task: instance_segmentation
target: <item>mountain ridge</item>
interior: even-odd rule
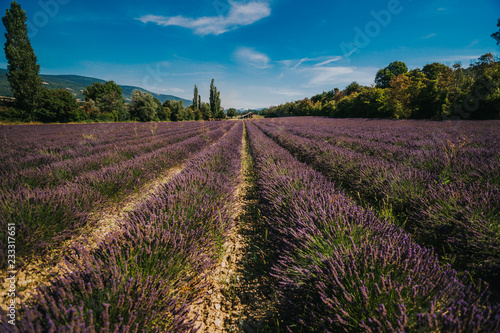
[[[60,75],[41,74],[40,76],[44,82],[44,86],[50,89],[65,89],[74,95],[76,99],[84,100],[83,90],[84,90],[94,82],[104,83],[106,80],[90,77],[70,74]],[[193,101],[172,95],[159,94],[151,92],[143,88],[134,86],[124,85],[120,85],[122,88],[122,93],[126,101],[130,101],[133,90],[140,90],[151,94],[163,103],[167,100],[183,100],[185,107],[186,107],[191,105]],[[12,92],[6,76],[7,70],[0,67],[0,96],[12,97]]]

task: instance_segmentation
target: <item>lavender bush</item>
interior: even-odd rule
[[[500,306],[490,304],[483,283],[476,287],[449,267],[441,265],[432,251],[415,243],[412,238],[398,227],[379,219],[368,209],[362,209],[322,175],[299,162],[253,126],[249,124],[248,131],[259,180],[262,213],[271,231],[270,240],[275,252],[275,261],[273,268],[275,287],[281,298],[282,318],[290,331],[346,332],[439,330],[452,331],[494,331],[500,329]]]
[[[74,256],[68,257],[66,275],[54,277],[48,284],[41,286],[33,299],[24,301],[18,326],[21,332],[105,332],[109,331],[152,332],[182,332],[195,331],[194,318],[187,319],[187,308],[203,294],[203,277],[212,270],[217,259],[216,255],[232,223],[231,208],[235,189],[239,178],[242,125],[240,122],[218,142],[201,152],[188,162],[184,170],[156,192],[154,197],[140,206],[123,222],[121,231],[107,236],[96,250],[90,251],[76,247]]]
[[[149,153],[145,153],[117,164],[84,173],[73,180],[57,187],[45,189],[33,189],[23,186],[9,188],[1,187],[0,192],[0,224],[3,230],[7,230],[7,223],[16,223],[17,238],[23,240],[16,248],[17,257],[20,264],[24,261],[30,260],[32,254],[42,255],[55,246],[66,240],[82,226],[90,222],[89,214],[92,210],[102,206],[112,200],[118,200],[148,181],[159,175],[159,173],[180,164],[194,154],[202,150],[221,137],[234,123],[211,125],[212,130],[199,132],[197,128],[197,135],[177,143],[164,146]],[[5,250],[0,252],[0,264],[4,265],[6,256],[6,238],[0,230],[0,248]],[[49,167],[46,172],[51,172]]]
[[[454,161],[460,160],[460,153],[465,156],[470,149],[463,152],[456,147],[450,144],[448,152],[434,149],[433,155],[442,156],[435,160],[450,160],[450,169],[446,172],[475,163],[481,171],[475,174],[484,176],[481,181],[472,181],[476,176],[463,180],[461,174],[467,174],[467,169],[450,176],[445,176],[442,170],[420,169],[403,162],[393,161],[352,150],[332,142],[344,141],[344,137],[333,137],[324,126],[320,126],[313,132],[297,120],[292,120],[281,122],[257,122],[258,126],[277,142],[303,161],[308,163],[334,181],[362,204],[374,207],[381,216],[387,216],[413,234],[420,244],[434,247],[442,259],[453,264],[455,268],[469,271],[475,276],[488,281],[498,290],[500,278],[500,187],[493,180],[498,178],[498,165],[483,167],[484,162],[478,162],[477,151],[472,149],[472,158],[459,163]],[[392,142],[389,136],[393,131],[397,142],[403,142],[401,145],[420,147],[433,145],[427,140],[410,129],[407,123],[402,129],[388,130],[387,126],[390,121],[370,121],[364,130],[370,132],[356,135],[374,141]],[[478,137],[471,145],[481,146],[489,152],[485,154],[485,161],[498,159],[500,155],[498,147],[490,144],[499,141],[499,136],[494,135],[496,128],[494,124],[484,129],[473,124],[463,129],[469,137]],[[409,132],[409,143],[404,142],[403,128]],[[487,140],[479,138],[483,131],[492,138]],[[442,141],[451,140],[446,134],[433,133],[442,136]],[[325,120],[330,126],[334,120]],[[358,123],[358,127],[363,128],[363,123]],[[288,121],[292,129],[288,131]],[[354,133],[362,131],[358,128]],[[352,121],[351,126],[356,127]]]

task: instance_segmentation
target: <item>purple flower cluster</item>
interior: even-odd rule
[[[100,150],[94,151],[87,156],[82,152],[74,152],[83,155],[72,159],[51,162],[47,165],[30,168],[25,164],[14,184],[8,180],[12,171],[5,171],[0,178],[0,224],[1,230],[7,230],[7,223],[16,223],[17,238],[22,240],[16,247],[16,251],[18,262],[29,260],[31,254],[41,255],[48,251],[51,245],[56,245],[69,238],[80,227],[92,222],[89,213],[112,200],[117,200],[158,176],[161,172],[180,164],[195,153],[201,151],[213,142],[219,139],[233,124],[225,122],[206,125],[199,123],[189,126],[187,131],[165,124],[168,130],[154,137],[149,133],[153,140],[146,140],[141,136],[125,143],[115,142],[114,145],[123,145],[121,152],[129,151],[129,155],[108,165],[102,161],[111,153]],[[48,148],[55,142],[65,144],[54,137],[44,137],[45,127],[39,127],[41,134],[32,136],[33,145],[40,148],[39,141],[46,140]],[[6,257],[6,238],[0,230],[0,264],[4,266]],[[55,172],[72,174],[70,179],[50,184]],[[36,179],[41,179],[35,187],[30,187],[22,177],[30,173]],[[29,141],[22,137],[16,137],[19,150],[28,150]],[[132,130],[129,123],[124,127],[108,133],[119,139],[122,134],[121,130]],[[104,149],[110,149],[107,135],[100,133],[104,138]],[[67,128],[61,132],[63,138],[72,137],[66,132]],[[95,159],[96,163],[86,163]]]
[[[106,236],[96,249],[90,251],[81,247],[75,249],[75,255],[67,258],[67,271],[39,288],[35,296],[23,303],[17,329],[25,332],[195,332],[194,317],[188,317],[188,307],[204,294],[204,277],[213,270],[221,246],[232,223],[231,211],[235,190],[239,180],[243,123],[231,123],[232,128],[226,135],[188,161],[184,170],[156,192],[151,200],[144,202],[123,221],[123,230]]]
[[[500,306],[490,304],[484,285],[480,283],[476,286],[449,267],[441,265],[433,251],[417,244],[411,236],[395,225],[380,219],[369,209],[363,209],[338,189],[337,185],[306,165],[302,164],[252,124],[257,123],[264,128],[262,121],[248,124],[249,139],[257,173],[261,212],[270,231],[269,240],[274,252],[273,276],[276,291],[280,297],[281,317],[289,331],[328,332],[394,332],[417,331],[491,332],[500,330]],[[304,154],[316,154],[318,151],[304,149]]]
[[[277,121],[255,122],[266,134],[301,160],[307,163],[333,181],[361,204],[373,207],[377,212],[404,227],[421,245],[434,247],[443,260],[451,262],[456,269],[467,270],[475,276],[489,282],[495,290],[500,290],[500,162],[500,122],[466,122],[457,130],[439,122],[372,120],[373,121],[293,118]]]
[[[61,154],[49,153],[47,149],[41,151],[50,156],[62,158],[62,160],[39,166],[11,166],[3,172],[0,185],[3,187],[15,188],[28,186],[33,187],[54,187],[69,181],[74,181],[76,177],[125,161],[156,151],[168,145],[182,141],[200,134],[200,127],[196,126],[185,130],[171,130],[162,134],[158,134],[153,137],[140,137],[129,140],[122,140],[119,137],[113,144],[107,143],[98,145],[91,150],[82,155],[87,146],[80,144],[79,156],[75,156],[70,158]],[[210,125],[207,129],[217,129],[219,126]],[[73,154],[78,151],[72,150]]]

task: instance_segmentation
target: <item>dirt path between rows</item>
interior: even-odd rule
[[[209,285],[207,294],[199,303],[192,307],[192,312],[199,314],[196,324],[199,332],[259,332],[266,327],[269,318],[273,311],[275,300],[274,294],[269,287],[266,260],[266,252],[263,246],[265,234],[258,221],[258,215],[255,182],[256,178],[245,126],[242,140],[241,161],[241,180],[235,192],[236,201],[233,210],[234,223],[224,245],[225,251],[213,273],[208,279]]]
[[[124,220],[129,212],[133,211],[136,206],[152,197],[159,187],[169,182],[172,178],[183,170],[184,164],[165,171],[161,176],[147,183],[138,191],[129,195],[119,202],[109,204],[104,207],[99,207],[93,212],[89,214],[91,221],[95,221],[86,226],[79,231],[77,236],[66,242],[57,250],[51,255],[56,255],[57,258],[62,258],[65,252],[74,245],[81,245],[90,249],[95,248],[100,241],[111,232],[120,230],[120,221]],[[16,282],[17,292],[22,295],[24,299],[29,298],[39,285],[48,281],[50,277],[60,272],[63,266],[63,259],[56,262],[45,262],[41,259],[29,264],[21,270],[17,271]],[[8,290],[9,282],[6,280],[4,271],[0,277],[3,290]],[[7,302],[5,300],[6,293],[1,292],[0,295],[0,306],[6,311]],[[16,303],[20,304],[20,299],[17,297]]]

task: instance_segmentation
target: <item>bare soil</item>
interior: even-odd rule
[[[266,326],[273,312],[275,301],[274,294],[269,287],[266,260],[266,253],[261,245],[264,240],[255,238],[262,238],[263,234],[258,223],[257,199],[255,193],[255,175],[253,171],[253,163],[245,129],[242,140],[240,183],[235,192],[235,204],[233,208],[234,223],[224,243],[224,252],[220,261],[213,272],[208,278],[209,287],[206,296],[197,304],[191,308],[192,315],[198,314],[196,325],[200,332],[261,332]]]

